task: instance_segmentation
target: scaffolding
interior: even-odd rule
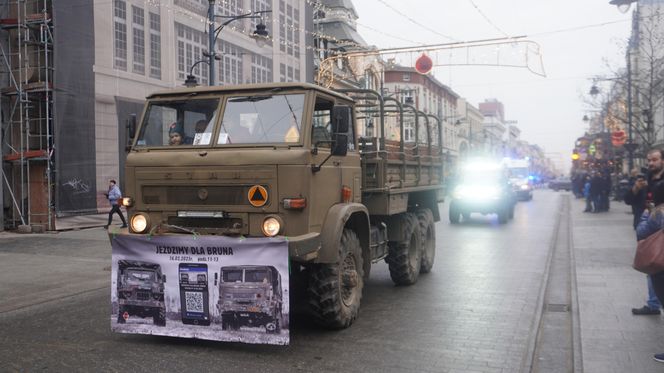
[[[0,0],[0,44],[2,84],[1,92],[2,122],[2,178],[1,183],[7,193],[9,201],[9,212],[5,218],[5,225],[12,228],[21,225],[40,225],[49,230],[54,229],[53,179],[54,175],[53,148],[53,28],[51,0]]]

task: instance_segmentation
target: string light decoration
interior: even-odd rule
[[[524,35],[516,37],[502,38],[440,44],[412,47],[406,47],[342,53],[330,56],[321,62],[316,80],[317,84],[330,88],[336,81],[351,78],[355,75],[344,74],[339,75],[334,67],[340,63],[345,66],[370,66],[377,62],[382,66],[386,65],[385,61],[396,61],[398,57],[405,57],[410,59],[410,65],[412,66],[416,57],[425,52],[432,57],[434,66],[489,66],[523,68],[536,75],[546,77],[539,45],[535,41],[526,40]]]

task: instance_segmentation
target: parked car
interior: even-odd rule
[[[572,189],[572,183],[570,178],[558,178],[549,182],[549,188],[555,191],[563,190],[567,191],[571,191]]]

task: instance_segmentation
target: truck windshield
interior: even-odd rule
[[[268,274],[267,270],[246,270],[245,273],[245,282],[267,282],[268,280]]]
[[[301,134],[301,121],[304,102],[304,94],[274,95],[233,96],[228,99],[222,118],[221,129],[217,141],[218,145],[235,144],[276,143],[299,143]]]
[[[223,278],[223,282],[242,282],[242,270],[224,270],[222,277]]]
[[[210,145],[218,107],[219,99],[178,99],[169,101],[154,101],[149,104],[141,130],[136,143],[136,147],[187,146],[197,146]]]
[[[142,281],[153,280],[154,280],[154,272],[152,271],[138,270],[130,270],[127,272],[129,279]]]
[[[511,168],[509,169],[510,177],[515,178],[524,178],[528,177],[528,169],[525,167],[519,167],[517,168]]]

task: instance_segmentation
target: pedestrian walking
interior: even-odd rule
[[[662,156],[662,151],[658,149],[654,149],[649,152],[647,156],[649,173],[647,179],[642,175],[637,175],[632,188],[625,196],[625,202],[632,206],[632,210],[634,214],[634,225],[637,232],[637,239],[639,239],[638,226],[642,215],[646,213],[646,207],[653,202],[654,195],[653,191],[657,183],[664,180],[664,160]],[[633,308],[631,312],[635,315],[659,315],[661,312],[662,304],[654,289],[652,276],[648,275],[647,278],[648,298],[646,304],[640,308]]]
[[[590,186],[591,186],[589,177],[586,177],[584,184],[583,191],[583,196],[585,197],[586,205],[584,212],[593,212],[592,208],[592,201],[590,193]]]
[[[108,224],[104,227],[107,228],[112,224],[113,214],[117,213],[119,215],[122,222],[122,228],[126,228],[127,226],[125,219],[120,208],[119,200],[123,197],[120,188],[116,184],[115,180],[111,179],[109,182],[109,188],[107,193],[105,194],[110,203],[112,208],[108,216]]]

